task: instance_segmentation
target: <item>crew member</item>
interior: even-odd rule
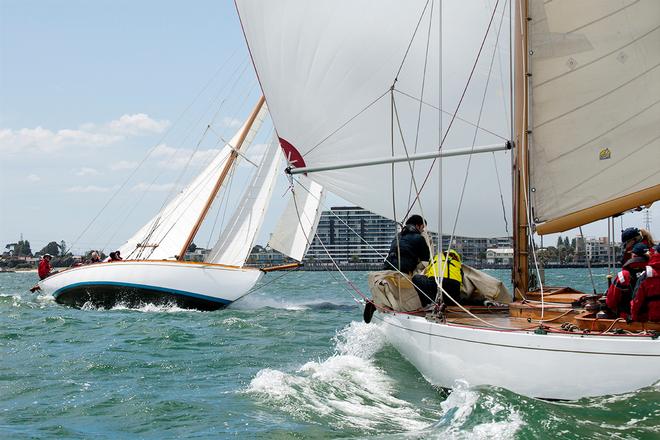
[[[630,302],[632,299],[632,294],[637,282],[638,275],[644,271],[649,260],[648,247],[642,243],[638,243],[633,246],[631,253],[631,257],[623,266],[622,270],[618,272],[614,281],[607,290],[606,297],[606,303],[609,309],[616,313],[622,318],[628,318],[630,315]]]
[[[387,256],[384,262],[383,270],[396,270],[405,274],[411,275],[421,261],[429,261],[430,253],[429,246],[425,238],[422,234],[425,229],[426,221],[419,215],[416,214],[409,217],[402,229],[396,236],[392,242]],[[369,323],[376,309],[375,305],[371,301],[366,301],[363,317],[365,322]]]
[[[412,280],[417,289],[422,305],[426,306],[435,300],[438,288],[436,281],[436,277],[439,279],[443,266],[444,272],[442,279],[442,287],[444,291],[457,301],[459,300],[462,281],[462,267],[461,256],[455,250],[451,249],[442,253],[439,259],[437,254],[423,274],[413,276]]]
[[[40,261],[38,267],[38,275],[41,281],[46,278],[52,274],[53,267],[50,262],[53,257],[49,254],[45,254]]]
[[[100,263],[101,261],[101,259],[97,251],[93,251],[91,254],[89,264]]]
[[[644,272],[640,275],[638,283],[633,294],[633,298],[631,302],[631,312],[632,320],[643,322],[649,321],[656,322],[660,322],[660,246],[658,246],[650,258],[649,263]]]
[[[410,276],[421,261],[429,261],[430,257],[430,252],[428,243],[422,234],[424,232],[426,221],[419,215],[413,215],[409,217],[401,231],[392,242],[384,264],[384,270],[397,270]]]
[[[632,258],[632,250],[635,245],[639,243],[646,245],[652,255],[656,251],[653,249],[654,243],[651,235],[648,231],[634,227],[629,227],[622,231],[621,239],[623,248],[623,253],[621,261],[622,265]]]

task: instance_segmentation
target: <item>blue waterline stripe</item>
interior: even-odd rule
[[[56,298],[61,294],[68,290],[81,286],[89,285],[100,286],[117,286],[131,288],[145,289],[154,290],[175,295],[192,297],[218,303],[229,304],[233,301],[228,300],[180,290],[163,288],[154,286],[138,284],[115,282],[82,282],[69,285],[54,292],[52,297]]]

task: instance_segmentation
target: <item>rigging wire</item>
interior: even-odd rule
[[[431,4],[425,52],[424,64],[422,74],[422,81],[420,94],[420,98],[418,106],[416,131],[413,151],[417,154],[421,120],[422,108],[422,102],[424,97],[428,59],[431,36],[431,27],[433,20],[433,13],[435,1],[431,3]],[[409,185],[409,191],[407,204],[410,205],[410,200],[412,196],[414,173],[416,162],[413,162],[411,172],[411,181]],[[400,123],[399,125],[399,130],[401,131]]]
[[[172,124],[154,145],[150,149],[140,163],[133,169],[129,175],[106,202],[99,211],[86,226],[71,244],[70,249],[71,249],[96,221],[105,210],[107,207],[124,188],[155,150],[169,134],[177,124],[190,109],[204,92],[221,72],[234,55],[239,51],[237,47],[228,58],[221,65],[188,105],[179,115],[175,120],[174,124]]]
[[[158,212],[161,213],[165,207],[175,199],[175,194],[181,180],[188,169],[203,140],[210,129],[210,125],[207,124],[203,134],[196,146],[189,156],[185,166],[179,174],[175,183],[170,191],[169,195],[165,198]],[[160,215],[152,225],[152,229],[148,232],[145,238],[141,242],[147,241],[148,242],[153,234],[162,223]],[[209,105],[203,114],[198,119],[195,125],[191,125],[182,143],[186,141],[192,131],[193,127],[199,124],[199,123],[204,117],[206,113],[210,110],[211,106]],[[233,85],[232,90],[236,87],[237,83],[243,76],[247,67],[247,63],[241,72],[236,78]],[[163,240],[172,229],[174,225],[161,237],[157,244],[160,245]],[[253,82],[248,92],[248,96],[251,93],[255,86],[256,82]],[[145,258],[149,258],[151,254],[155,251],[156,247],[152,247],[150,254]],[[226,97],[220,105],[222,106],[226,101]],[[139,253],[141,257],[142,250]],[[219,91],[217,98],[220,94]],[[163,222],[167,219],[165,218]]]
[[[159,246],[176,225],[179,220],[187,213],[182,210],[179,215],[167,231],[166,230],[157,243]],[[181,206],[186,199],[182,198],[173,208],[169,213],[164,215],[164,220],[166,220]],[[253,85],[249,90],[247,94],[244,96],[243,101],[239,108],[243,109],[249,97],[252,93],[255,86]],[[213,175],[213,173],[209,173],[206,177],[206,180],[201,181],[197,187],[198,188],[209,181],[209,180]],[[192,197],[193,193],[194,192],[190,192],[189,195],[193,199],[188,201],[189,206],[193,203],[196,196]],[[156,228],[155,226],[148,236],[148,239]],[[155,246],[151,251],[150,255],[155,251]],[[238,162],[238,160],[234,162],[234,167]],[[223,162],[218,165],[224,165],[224,160]],[[165,208],[161,208],[161,210]]]
[[[465,97],[469,86],[471,82],[486,41],[490,31],[497,9],[500,0],[497,0],[489,21],[488,25],[476,57],[465,85],[462,91],[461,96],[455,110],[452,115],[447,128],[441,140],[438,150],[441,150],[454,122],[457,114],[460,109]],[[420,191],[422,190],[427,182],[433,168],[437,162],[437,158],[434,158],[431,164],[424,180],[422,183]],[[419,198],[420,194],[418,193],[415,198]],[[406,215],[407,216],[410,212],[410,208],[406,214]]]
[[[140,206],[148,191],[154,186],[156,181],[165,173],[164,167],[154,178],[148,186],[142,193],[142,195],[139,199],[128,212],[127,214],[117,227],[104,247],[107,247],[138,206]],[[189,159],[169,193],[165,198],[158,213],[165,207],[166,203],[173,199],[173,193],[179,183],[182,176],[187,170],[191,161],[211,126],[207,126],[198,143],[195,149],[190,155]],[[220,98],[226,87],[229,81],[226,81],[221,87],[209,104],[194,124],[190,124],[182,143],[190,136],[193,128],[197,126],[202,119],[217,102]],[[246,69],[249,64],[246,59],[238,65],[230,75],[229,80],[238,74],[233,84],[234,88],[237,82],[243,75]],[[141,241],[149,240],[155,229],[152,229],[147,233],[145,238]],[[156,228],[159,223],[159,218],[154,220],[152,228]],[[222,108],[227,98],[226,96],[219,106],[218,111]],[[127,258],[131,257],[138,248],[131,251]],[[138,252],[137,258],[141,258],[142,254],[142,248]],[[239,74],[239,70],[244,63],[245,66]]]

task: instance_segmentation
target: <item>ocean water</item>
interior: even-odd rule
[[[265,275],[261,288],[223,311],[199,312],[147,305],[139,309],[79,310],[57,305],[52,299],[27,291],[37,278],[35,273],[0,273],[0,438],[111,438],[257,438],[280,439],[298,438],[479,439],[525,439],[548,438],[577,439],[660,439],[660,384],[623,395],[584,399],[576,402],[550,402],[524,397],[497,387],[473,387],[459,381],[451,392],[433,387],[385,341],[378,326],[361,322],[361,307],[353,300],[350,287],[334,272],[293,272],[281,277],[276,273]],[[585,271],[575,269],[547,270],[548,284],[571,284],[590,292],[591,285]],[[346,273],[359,289],[366,291],[366,273]],[[607,365],[594,373],[594,381],[607,380]],[[600,290],[605,287],[602,268],[596,277]],[[507,271],[490,271],[507,280]]]

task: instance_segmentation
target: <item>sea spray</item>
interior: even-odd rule
[[[364,432],[377,432],[417,431],[427,426],[433,421],[423,416],[409,403],[396,397],[396,383],[374,364],[373,357],[384,345],[383,336],[378,326],[352,322],[334,337],[335,353],[327,359],[307,362],[294,372],[290,373],[272,369],[264,369],[258,372],[245,392],[258,396],[263,402],[308,422],[329,424],[337,429],[354,429]]]

